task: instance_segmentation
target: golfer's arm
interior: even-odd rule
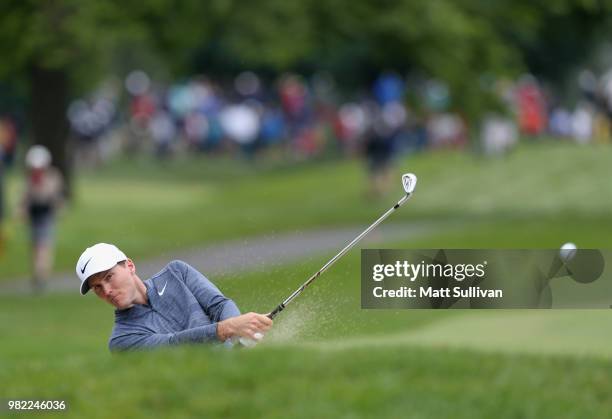
[[[234,301],[224,296],[222,292],[210,281],[198,271],[186,263],[181,261],[175,261],[171,263],[182,273],[182,278],[186,285],[193,294],[200,305],[213,322],[218,322],[228,318],[240,315],[240,311]]]
[[[188,329],[173,333],[161,334],[163,333],[144,333],[140,331],[131,333],[127,332],[113,337],[109,343],[109,349],[114,352],[119,351],[146,349],[152,349],[157,347],[183,344],[210,343],[219,343],[220,341],[217,335],[217,323]]]

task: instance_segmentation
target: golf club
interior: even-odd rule
[[[358,236],[348,244],[337,254],[330,260],[317,272],[313,275],[303,284],[281,303],[271,312],[267,315],[270,319],[274,319],[287,305],[303,292],[305,288],[309,285],[324,272],[351,249],[357,243],[391,214],[406,202],[411,196],[415,188],[417,181],[417,176],[411,173],[407,173],[402,176],[402,183],[404,188],[405,194],[394,206],[387,211]]]
[[[330,260],[317,272],[313,275],[287,298],[272,311],[267,316],[271,319],[273,319],[310,284],[353,247],[357,243],[384,220],[393,212],[406,202],[411,196],[415,188],[417,181],[416,175],[409,173],[402,176],[402,183],[404,188],[405,194],[393,207],[388,210],[365,230],[348,244],[337,254]],[[255,333],[256,340],[242,337],[238,339],[241,345],[248,347],[254,346],[264,336],[260,333]]]

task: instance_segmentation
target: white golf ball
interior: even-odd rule
[[[250,348],[255,346],[257,343],[257,341],[252,339],[241,337],[240,336],[239,341],[242,346]]]
[[[240,344],[246,347],[253,347],[265,336],[261,333],[257,331],[254,335],[254,339],[244,338],[246,337],[240,337],[239,340]]]
[[[574,243],[568,242],[563,245],[560,250],[559,254],[561,258],[564,262],[567,262],[571,260],[575,257],[577,249],[576,245]]]

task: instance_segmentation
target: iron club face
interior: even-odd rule
[[[407,173],[402,176],[402,183],[406,194],[411,194],[414,190],[416,186],[417,180],[417,176],[411,173]]]

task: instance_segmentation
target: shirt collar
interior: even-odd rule
[[[149,312],[152,308],[152,297],[154,293],[153,287],[151,285],[151,279],[148,279],[143,282],[146,288],[147,300],[148,300],[147,304],[135,304],[134,306],[124,309],[115,309],[115,316],[118,320],[120,318],[122,319],[134,317],[137,317],[144,314]]]

